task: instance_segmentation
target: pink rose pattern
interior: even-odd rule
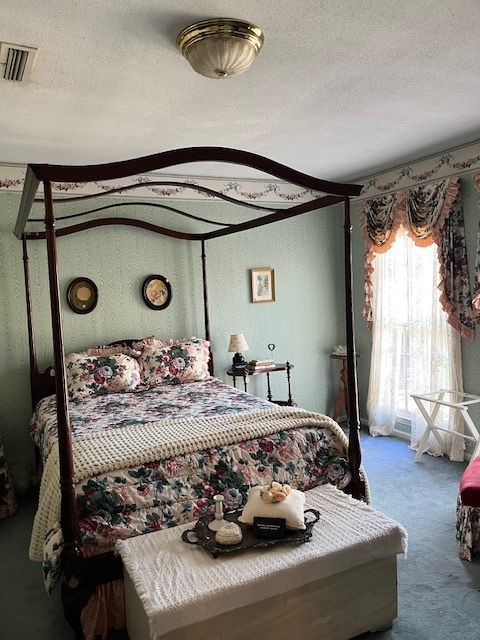
[[[305,427],[297,430],[290,430],[224,447],[216,447],[163,460],[146,462],[138,467],[116,470],[79,482],[75,488],[79,512],[82,543],[105,549],[111,547],[118,538],[126,538],[192,521],[205,514],[213,512],[215,493],[224,494],[226,508],[233,510],[244,505],[249,487],[277,481],[304,490],[328,482],[344,488],[350,478],[346,451],[338,438],[327,429]],[[104,429],[115,429],[125,425],[158,420],[159,413],[168,418],[178,418],[219,415],[227,415],[272,407],[266,400],[242,392],[214,378],[207,381],[178,385],[164,385],[138,393],[92,396],[84,400],[77,399],[70,402],[70,417],[73,437]],[[53,396],[41,401],[32,421],[32,434],[36,443],[43,447],[45,457],[57,441],[55,425],[55,400]],[[44,576],[46,589],[50,592],[60,578],[60,556],[63,545],[61,531],[58,525],[49,534],[44,549]],[[115,415],[121,415],[116,424]]]

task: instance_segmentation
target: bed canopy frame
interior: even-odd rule
[[[57,255],[57,238],[100,226],[111,225],[128,225],[175,238],[200,242],[201,248],[205,337],[210,340],[206,261],[206,241],[267,225],[342,202],[344,211],[345,317],[347,357],[349,464],[352,476],[348,491],[357,499],[365,498],[365,485],[360,471],[361,459],[359,432],[358,402],[352,285],[350,198],[360,195],[361,185],[335,183],[315,178],[259,155],[244,151],[220,147],[190,147],[125,161],[98,165],[74,166],[28,164],[15,232],[23,244],[32,395],[34,402],[48,393],[56,392],[59,439],[61,502],[61,524],[65,541],[64,558],[64,570],[68,580],[65,561],[78,560],[80,555],[79,534],[74,488],[74,473],[66,380]],[[216,223],[191,215],[194,219],[220,227],[203,233],[190,233],[160,226],[133,218],[103,217],[72,223],[79,215],[85,215],[119,205],[113,204],[70,216],[55,217],[54,204],[111,195],[144,185],[136,184],[104,191],[97,194],[53,199],[53,183],[85,183],[122,179],[180,165],[207,161],[242,165],[317,193],[310,201],[279,209],[241,201],[196,185],[169,181],[149,182],[149,186],[161,184],[177,185],[214,195],[226,201],[268,212],[245,222],[234,224]],[[54,377],[39,372],[36,357],[29,276],[27,240],[46,240],[53,336]],[[27,222],[39,222],[30,215],[34,202],[44,202],[44,231],[27,231]],[[39,183],[43,183],[44,199],[36,199]],[[156,205],[174,211],[171,207]],[[95,567],[99,568],[97,556]]]

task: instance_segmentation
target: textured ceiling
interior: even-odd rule
[[[181,147],[207,145],[229,146],[258,153],[324,179],[349,180],[445,150],[480,138],[480,3],[476,0],[400,0],[260,0],[230,1],[138,0],[2,0],[0,41],[38,47],[39,52],[30,82],[21,85],[0,79],[0,163],[44,162],[78,164],[115,161]],[[226,15],[252,21],[264,30],[266,42],[252,68],[243,75],[225,80],[209,80],[194,73],[175,46],[176,35],[183,27],[197,20]],[[222,171],[214,165],[201,169],[201,174],[242,176],[234,166]]]

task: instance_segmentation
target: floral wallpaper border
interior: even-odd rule
[[[480,169],[480,141],[444,152],[437,155],[418,161],[369,177],[354,181],[365,184],[359,199],[370,198],[400,189],[414,186],[421,183],[461,174],[463,172],[469,172],[476,169]]]
[[[123,197],[142,198],[161,198],[185,200],[207,200],[215,197],[195,190],[195,186],[203,186],[242,201],[252,201],[274,203],[285,203],[306,202],[319,194],[315,191],[295,186],[286,182],[245,178],[240,180],[235,179],[172,175],[151,173],[146,175],[136,176],[127,180],[114,180],[106,182],[82,183],[54,183],[53,188],[55,194],[82,195],[89,195],[115,188],[124,187],[130,184],[142,184],[142,187],[123,192]],[[26,171],[26,166],[16,165],[0,164],[0,191],[22,192]],[[161,186],[148,184],[157,181],[168,182],[183,182],[186,186],[179,186],[169,185]],[[39,198],[43,195],[39,191]]]
[[[128,182],[118,180],[100,183],[64,183],[54,184],[55,194],[67,193],[71,195],[89,195],[131,184],[140,184],[144,186],[123,193],[123,197],[142,198],[140,197],[186,200],[210,200],[213,196],[195,190],[195,186],[202,186],[240,200],[278,204],[282,203],[305,202],[319,194],[315,191],[303,189],[282,181],[242,178],[217,178],[194,176],[188,177],[171,174],[151,174],[136,176]],[[364,177],[354,181],[364,185],[359,199],[366,199],[426,182],[480,169],[480,141],[460,147],[371,176]],[[26,170],[26,166],[4,164],[0,164],[0,191],[22,192]],[[156,181],[171,182],[183,182],[185,186],[164,185],[160,186],[148,184]]]

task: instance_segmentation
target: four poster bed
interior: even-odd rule
[[[66,166],[34,164],[28,166],[15,233],[23,242],[32,394],[35,411],[32,421],[32,433],[43,469],[38,512],[35,519],[30,552],[32,558],[43,559],[45,585],[49,591],[63,575],[62,596],[65,613],[78,638],[94,639],[124,625],[122,563],[113,551],[115,541],[186,523],[213,509],[213,494],[223,493],[228,508],[237,508],[244,504],[249,487],[277,479],[304,491],[329,482],[360,500],[369,501],[367,481],[361,467],[352,292],[350,198],[359,194],[361,186],[327,182],[301,173],[258,155],[228,148],[200,147],[182,149],[122,162],[92,166]],[[273,223],[342,202],[344,217],[345,288],[349,440],[332,418],[293,407],[281,407],[240,391],[215,379],[210,347],[206,244],[218,238]],[[205,334],[203,338],[133,336],[105,347],[92,346],[81,353],[67,354],[64,349],[56,244],[60,237],[105,225],[128,225],[201,245]],[[212,161],[243,165],[315,192],[311,201],[278,210],[239,201],[187,182],[182,186],[265,212],[238,224],[209,223],[220,227],[201,233],[189,233],[132,218],[96,217],[77,223],[77,216],[55,217],[52,183],[83,183],[116,180],[192,162]],[[53,335],[54,368],[42,374],[37,367],[27,247],[32,240],[46,240]],[[45,231],[29,231],[31,212],[41,182],[44,190]],[[133,188],[139,184],[104,191],[99,197]],[[63,204],[90,196],[59,198]]]

